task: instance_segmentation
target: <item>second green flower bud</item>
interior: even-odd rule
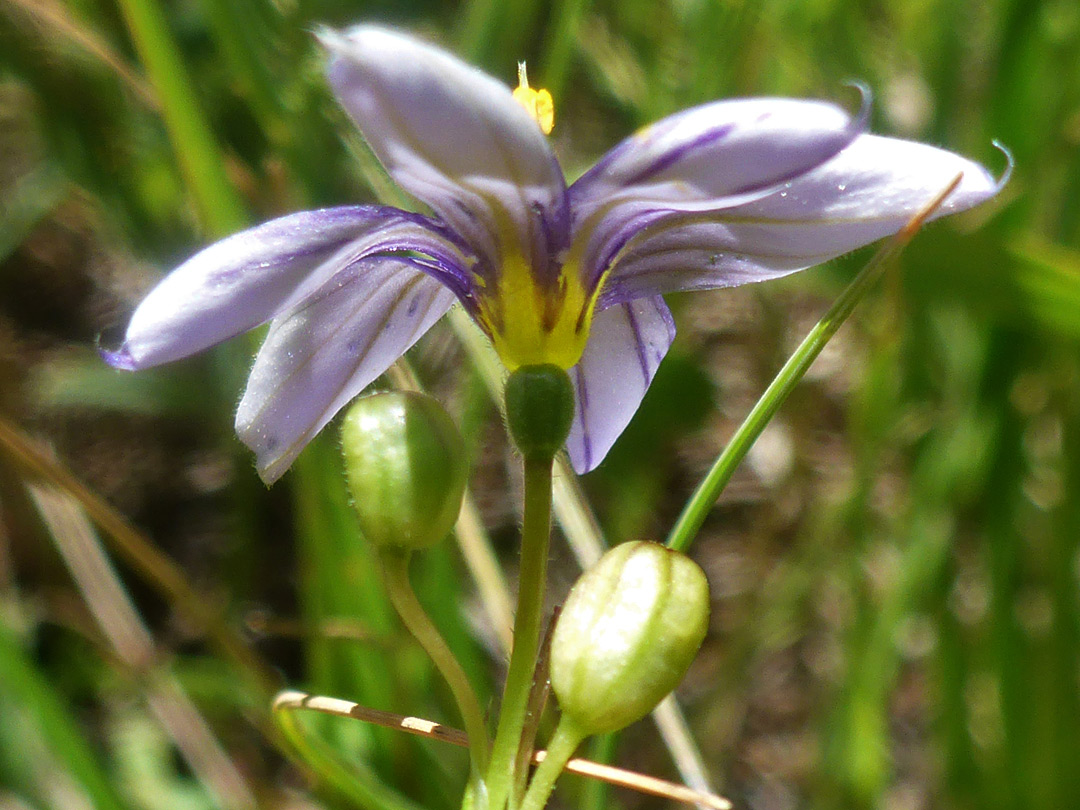
[[[551,684],[562,711],[582,735],[600,734],[623,728],[651,711],[682,680],[706,633],[709,615],[709,597],[706,577],[698,565],[684,555],[656,543],[628,541],[613,548],[575,583],[559,616],[552,639],[550,667]]]
[[[342,424],[342,445],[347,479],[363,534],[378,547],[413,550],[430,547],[447,536],[457,519],[467,479],[467,462],[460,433],[440,403],[421,393],[394,391],[359,398],[349,409]]]

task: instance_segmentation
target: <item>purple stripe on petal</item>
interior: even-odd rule
[[[758,199],[833,157],[856,137],[864,126],[868,94],[859,117],[853,120],[835,104],[787,99],[752,99],[718,102],[670,116],[624,141],[569,188],[573,220],[573,246],[585,285],[594,286],[633,235],[669,214],[717,210]]]
[[[587,203],[587,198],[603,199],[603,193],[590,194],[589,189],[609,183],[611,178],[627,172],[626,166],[640,159],[637,154],[647,146],[644,142],[675,129],[686,118],[699,118],[702,126],[709,126],[709,119],[718,118],[722,123],[715,125],[725,138],[732,130],[727,123],[723,123],[725,116],[731,119],[739,118],[759,127],[767,122],[774,114],[770,108],[740,116],[737,107],[748,102],[755,103],[772,101],[768,99],[736,100],[707,104],[677,113],[644,128],[634,135],[625,139],[607,152],[570,187],[579,204]],[[872,93],[868,87],[860,83],[854,83],[862,97],[859,112],[847,128],[849,140],[867,129],[872,102]],[[698,142],[699,149],[713,142],[713,130],[706,129]],[[823,104],[819,102],[794,101],[800,104]],[[664,168],[662,156],[656,171]],[[774,99],[783,104],[794,100]],[[733,192],[740,193],[750,187],[744,187]],[[646,179],[644,172],[636,181]]]
[[[611,266],[629,242],[655,224],[673,216],[669,209],[659,209],[636,203],[630,203],[623,206],[622,216],[618,218],[612,217],[591,236],[585,256],[584,265],[589,271],[587,278],[587,288],[591,289]]]
[[[104,357],[120,368],[145,368],[185,357],[264,323],[297,298],[361,256],[381,251],[413,251],[430,256],[447,282],[462,284],[467,277],[463,266],[471,260],[444,226],[428,218],[380,206],[351,206],[292,214],[260,225],[208,246],[164,278],[135,309],[122,346]]]
[[[575,470],[581,473],[594,469],[596,465],[593,461],[593,445],[590,433],[581,428],[575,442],[577,448],[572,457]],[[571,380],[575,390],[576,399],[575,412],[575,423],[581,420],[580,414],[589,413],[589,405],[588,382],[580,362],[570,370]],[[569,436],[566,450],[570,453],[571,441]]]
[[[618,247],[622,250],[600,295],[599,304],[609,305],[638,297],[679,290],[718,288],[775,278],[823,262],[898,231],[922,207],[962,172],[963,182],[936,213],[935,218],[969,208],[993,197],[1002,186],[982,166],[945,150],[913,142],[864,134],[837,156],[765,197],[715,212],[673,213],[640,228]]]
[[[817,254],[791,257],[774,251],[766,244],[759,245],[756,252],[751,252],[748,245],[739,243],[738,229],[733,230],[724,222],[705,225],[675,225],[644,239],[617,261],[598,298],[598,305],[604,307],[626,302],[640,297],[673,292],[724,288],[776,279],[821,263],[835,256],[831,253]]]
[[[582,358],[571,370],[571,380],[575,388],[577,405],[566,447],[573,466],[578,473],[588,472],[601,462],[636,411],[675,335],[674,323],[662,298],[656,296],[611,307],[596,314]]]
[[[854,121],[839,107],[824,102],[774,98],[719,101],[675,114],[647,127],[624,141],[569,188],[576,232],[597,208],[607,207],[614,199],[713,205],[746,189],[762,187],[811,169],[838,152],[861,132],[861,117]]]
[[[280,477],[310,439],[345,405],[384,371],[443,315],[455,298],[444,286],[397,257],[375,256],[351,264],[273,322],[253,368],[236,416],[236,432],[256,454],[259,474],[268,483]]]
[[[725,205],[731,205],[751,202],[778,190],[780,185],[798,178],[807,171],[806,166],[788,166],[788,173],[764,178],[755,178],[744,186],[734,189],[727,197]],[[861,93],[861,103],[858,112],[847,128],[846,144],[848,145],[868,130],[873,97],[870,88],[861,82],[856,82],[851,85]],[[757,123],[762,123],[770,118],[772,113],[764,113]]]
[[[710,146],[716,145],[731,133],[735,127],[735,123],[727,123],[720,126],[704,131],[685,143],[679,144],[665,153],[660,154],[651,164],[640,169],[637,173],[626,179],[626,185],[632,185],[648,181],[664,171],[674,167],[677,163],[685,157]]]

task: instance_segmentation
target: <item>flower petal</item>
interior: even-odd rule
[[[327,75],[336,94],[392,177],[449,223],[497,270],[506,251],[514,250],[538,269],[547,268],[551,256],[564,246],[569,225],[563,175],[542,131],[505,85],[446,52],[401,33],[363,24],[340,33],[324,29],[319,36],[331,54]]]
[[[566,447],[574,469],[580,474],[593,470],[603,459],[636,412],[660,362],[666,354],[675,336],[675,327],[669,311],[661,297],[657,296],[614,306],[600,312],[594,317],[589,338],[581,359],[569,372],[576,394],[576,409]]]
[[[778,277],[825,261],[896,232],[961,172],[963,180],[932,218],[966,210],[994,196],[1001,186],[984,167],[953,153],[924,144],[872,135],[862,135],[834,158],[762,198],[712,212],[689,214],[673,212],[629,240],[616,261],[600,299],[606,304],[677,290],[725,287]]]
[[[343,406],[378,377],[442,316],[454,301],[454,295],[444,286],[401,258],[379,256],[355,261],[298,304],[275,319],[258,354],[237,413],[236,429],[240,439],[256,453],[259,473],[267,484],[279,478],[307,443]]]
[[[866,109],[855,121],[837,105],[820,101],[779,98],[754,98],[714,102],[677,113],[650,125],[618,144],[571,187],[575,207],[603,205],[615,195],[623,199],[639,199],[691,204],[744,194],[796,176],[836,154],[856,137],[864,126]]]
[[[775,98],[720,101],[678,113],[651,125],[616,146],[570,188],[574,238],[584,255],[582,264],[602,272],[606,262],[640,225],[639,220],[660,209],[686,211],[709,210],[754,198],[824,162],[848,145],[864,127],[870,98],[865,93],[862,113],[854,120],[837,105],[816,101]]]
[[[276,219],[229,237],[206,248],[165,277],[138,306],[132,316],[122,346],[116,352],[102,352],[112,365],[128,369],[144,368],[186,357],[264,323],[315,285],[363,255],[386,251],[418,251],[430,257],[432,274],[441,276],[448,286],[461,286],[467,259],[442,228],[427,218],[387,207],[349,206],[294,214]]]

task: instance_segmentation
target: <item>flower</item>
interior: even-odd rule
[[[522,83],[516,98],[508,87],[438,48],[386,28],[361,25],[343,32],[322,30],[331,87],[393,179],[433,212],[428,216],[382,206],[356,205],[291,214],[231,236],[203,250],[163,279],[135,310],[120,349],[103,354],[116,368],[141,369],[188,356],[269,321],[269,332],[257,356],[236,416],[237,435],[256,453],[259,473],[268,483],[279,477],[314,434],[433,325],[457,299],[489,337],[508,368],[550,362],[569,370],[578,402],[566,450],[578,473],[596,467],[633,416],[676,332],[662,293],[724,287],[775,278],[806,268],[898,231],[923,204],[962,171],[964,179],[937,214],[963,210],[992,197],[1001,186],[981,165],[929,145],[864,134],[868,103],[855,118],[829,102],[773,98],[718,101],[672,115],[624,139],[569,187],[536,115],[551,116],[550,98]]]

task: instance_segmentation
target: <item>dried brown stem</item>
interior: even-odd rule
[[[76,478],[64,465],[52,458],[48,452],[5,420],[0,417],[0,453],[8,458],[31,480],[42,480],[56,487],[79,503],[93,523],[99,527],[113,550],[155,587],[181,612],[207,633],[208,638],[219,651],[237,665],[268,700],[278,687],[278,678],[212,606],[213,602],[195,591],[180,568],[157,549],[115,509]]]
[[[468,745],[467,735],[460,730],[427,720],[368,708],[354,702],[335,698],[310,695],[299,691],[284,691],[276,697],[273,704],[274,711],[297,710],[308,710],[336,716],[355,719],[464,747]],[[731,810],[732,805],[727,799],[643,774],[574,757],[565,768],[570,773],[607,782],[614,785],[688,804],[694,804],[718,810]],[[546,751],[534,751],[532,762],[537,765],[546,757]]]
[[[156,665],[159,655],[152,637],[129,598],[83,510],[70,496],[52,486],[30,486],[31,496],[84,601],[121,663],[141,678],[150,710],[170,736],[198,779],[203,782],[224,808],[231,810],[253,810],[257,805],[254,793],[213,734],[208,724],[172,675]]]

